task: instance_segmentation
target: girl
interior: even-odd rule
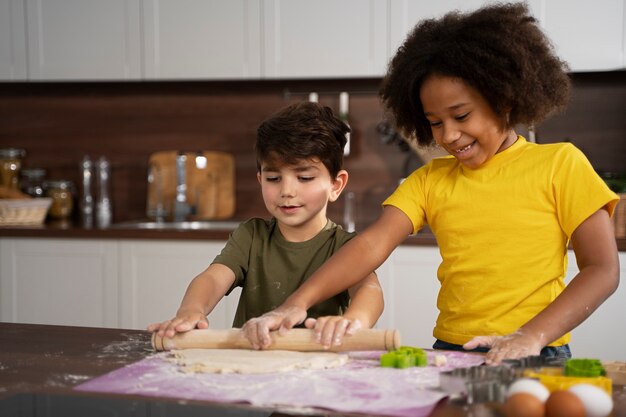
[[[497,363],[506,358],[518,358],[536,354],[569,357],[569,332],[586,319],[618,287],[619,271],[617,250],[610,219],[619,198],[604,184],[582,153],[569,143],[537,145],[516,134],[514,125],[536,123],[565,106],[570,92],[565,64],[554,55],[548,42],[524,4],[491,5],[469,14],[451,13],[438,20],[425,20],[415,28],[393,58],[380,92],[384,102],[402,133],[425,146],[434,142],[449,153],[417,170],[385,201],[381,217],[338,252],[279,308],[244,325],[248,338],[261,347],[268,347],[270,329],[288,329],[305,319],[305,308],[354,284],[376,269],[404,239],[427,223],[435,235],[443,258],[437,274],[441,285],[437,305],[440,312],[434,330],[435,348],[487,351],[486,362]],[[568,243],[574,250],[580,271],[566,288],[564,282]],[[335,335],[320,328],[319,335],[325,347],[337,341]]]

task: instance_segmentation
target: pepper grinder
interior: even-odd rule
[[[92,228],[93,226],[94,203],[92,186],[93,168],[93,163],[87,154],[82,159],[81,165],[82,191],[80,207],[82,224],[84,228]]]
[[[344,208],[344,219],[343,223],[344,229],[348,232],[355,232],[356,228],[355,204],[355,193],[351,191],[346,193],[345,197]]]
[[[98,198],[96,206],[96,219],[98,228],[106,228],[111,225],[112,214],[111,201],[109,195],[110,163],[105,157],[100,157],[97,163],[98,181]]]

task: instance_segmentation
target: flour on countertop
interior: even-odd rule
[[[331,352],[301,352],[277,350],[267,350],[261,351],[241,349],[187,349],[171,351],[170,360],[178,364],[184,372],[201,373],[228,373],[255,374],[285,372],[297,369],[324,369],[337,367],[346,364],[348,360],[348,355]]]

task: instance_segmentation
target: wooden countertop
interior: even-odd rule
[[[28,227],[0,227],[0,237],[30,237],[53,238],[74,238],[97,239],[139,239],[188,240],[227,240],[230,234],[229,230],[157,230],[123,229],[119,228],[99,229],[95,228],[87,229],[73,225],[47,225]],[[404,245],[421,246],[437,246],[436,240],[430,232],[426,231],[408,237],[403,243]],[[618,251],[626,251],[626,238],[616,239]]]
[[[72,387],[91,379],[139,360],[152,353],[150,345],[150,336],[146,331],[131,330],[26,324],[0,323],[0,414],[3,414],[3,403],[9,402],[17,394],[35,393],[39,395],[52,395],[63,398],[73,398],[80,397],[84,404],[112,398],[118,400],[118,407],[137,407],[137,401],[150,403],[168,401],[157,398],[150,398],[126,395],[83,393],[73,391]],[[215,407],[228,408],[228,415],[237,415],[236,410],[244,410],[246,417],[261,409],[243,405],[230,405],[198,401],[191,404],[195,407],[205,407],[209,410]],[[613,385],[613,394],[615,405],[613,417],[626,416],[626,386]],[[478,407],[481,415],[486,417],[498,415],[493,404],[483,404],[464,409],[462,415],[476,415]],[[335,414],[323,411],[324,416],[340,416],[343,414]],[[272,413],[271,416],[287,416],[282,413]],[[269,414],[265,408],[263,416]]]
[[[152,353],[149,332],[132,330],[26,324],[0,323],[0,415],[30,416],[45,415],[52,417],[62,416],[115,415],[157,415],[165,417],[184,415],[221,415],[255,417],[267,417],[270,413],[263,409],[242,405],[187,401],[182,404],[176,399],[145,398],[134,395],[120,395],[77,392],[72,389],[76,385],[142,359]],[[138,410],[148,409],[155,413],[140,414]],[[198,407],[202,409],[203,413],[198,412]]]

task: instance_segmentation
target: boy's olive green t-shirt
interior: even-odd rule
[[[227,295],[236,287],[243,287],[233,323],[233,327],[241,327],[247,320],[259,316],[280,306],[311,275],[344,244],[356,235],[344,230],[330,220],[322,231],[312,239],[304,242],[288,242],[282,235],[274,219],[268,220],[253,218],[241,224],[231,235],[225,247],[213,262],[228,266],[235,273],[235,281]],[[329,315],[340,315],[344,313],[349,303],[349,293],[345,291],[309,309],[308,317],[317,317]]]

